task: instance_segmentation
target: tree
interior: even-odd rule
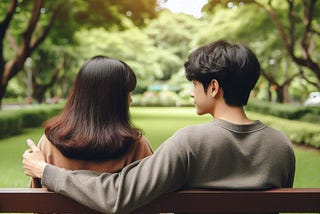
[[[10,0],[0,5],[0,11],[3,11],[0,23],[0,103],[0,107],[9,81],[23,68],[25,60],[29,57],[48,36],[51,30],[51,36],[59,40],[65,39],[69,43],[75,30],[83,26],[90,27],[100,25],[106,28],[111,29],[117,26],[121,26],[118,28],[125,28],[125,19],[132,19],[138,25],[143,25],[146,19],[156,17],[156,0],[138,0],[134,1],[98,0],[84,1],[74,0],[64,1],[60,0],[54,1],[34,0],[33,2],[20,0]],[[5,47],[5,38],[9,41],[10,47]],[[27,19],[26,25],[24,24]],[[53,28],[55,29],[52,33]]]
[[[182,65],[181,60],[175,55],[166,49],[155,47],[152,40],[140,29],[134,26],[132,26],[126,30],[120,32],[114,31],[109,32],[102,28],[98,28],[89,30],[82,30],[75,35],[79,43],[78,53],[80,58],[84,60],[94,55],[100,54],[105,55],[123,60],[134,70],[138,80],[137,90],[135,91],[143,92],[148,86],[150,84],[156,80],[166,80],[171,76],[172,72],[167,70],[170,69],[175,70]],[[81,38],[87,38],[84,40]]]
[[[288,88],[290,84],[294,79],[295,78],[301,74],[298,72],[294,73],[289,76],[287,72],[282,77],[282,78],[277,75],[276,76],[277,72],[273,72],[273,69],[278,69],[279,66],[281,66],[281,61],[277,62],[276,59],[271,58],[273,59],[268,60],[271,68],[269,72],[264,69],[261,70],[262,74],[263,77],[267,80],[268,84],[268,101],[272,101],[272,97],[271,92],[272,88],[276,93],[276,102],[282,103],[286,101],[291,101],[288,97]],[[286,67],[285,72],[288,67],[287,64],[286,66],[285,64]]]
[[[151,21],[143,30],[151,40],[154,46],[161,50],[166,50],[161,52],[159,50],[155,61],[160,63],[163,76],[160,80],[168,80],[179,72],[183,72],[183,64],[191,48],[191,42],[200,29],[205,26],[205,22],[197,19],[192,16],[184,14],[175,14],[167,10],[162,10],[158,18]],[[182,80],[185,80],[184,76]]]
[[[32,95],[33,99],[35,99],[37,103],[42,103],[44,100],[45,94],[48,89],[52,87],[62,74],[61,73],[65,71],[66,63],[68,57],[68,53],[66,53],[65,48],[61,47],[57,50],[50,51],[44,50],[40,47],[37,51],[37,57],[33,58],[32,66],[30,66],[32,74]],[[46,72],[41,72],[42,70],[46,70]],[[55,97],[58,94],[54,94]]]
[[[47,23],[41,27],[37,28],[37,23],[39,22],[40,16],[43,6],[43,0],[38,0],[34,1],[32,13],[24,30],[21,34],[20,41],[19,45],[14,38],[9,30],[10,24],[16,12],[20,5],[17,0],[11,0],[9,4],[7,12],[0,24],[1,31],[0,32],[0,75],[1,79],[0,86],[0,108],[2,103],[1,102],[6,90],[9,80],[15,76],[18,72],[22,70],[25,61],[30,55],[43,41],[48,34],[53,25],[54,22],[57,17],[61,5],[59,4],[52,8],[52,11]],[[5,60],[4,53],[4,40],[6,35],[11,47],[15,52],[9,60]]]
[[[271,22],[266,14],[257,12],[256,8],[252,5],[245,6],[240,6],[237,8],[229,8],[219,7],[213,14],[204,17],[207,21],[206,27],[199,30],[192,43],[196,44],[197,46],[213,41],[211,40],[226,39],[232,41],[244,43],[249,45],[254,50],[258,57],[263,71],[262,76],[263,82],[256,88],[256,92],[265,95],[262,97],[270,100],[272,99],[271,94],[276,96],[276,100],[282,102],[287,100],[287,88],[298,72],[285,66],[285,58],[283,53],[284,51],[279,40],[273,23]],[[270,62],[277,62],[274,64],[268,63]],[[259,94],[258,98],[262,98]],[[274,91],[277,93],[270,93]]]
[[[233,1],[223,0],[209,0],[207,4],[203,9],[204,11],[211,12],[215,11],[216,5],[222,5],[228,7],[237,7],[240,5],[254,4],[266,12],[275,25],[281,40],[282,44],[291,60],[301,67],[301,72],[304,73],[305,68],[311,70],[316,77],[318,81],[312,83],[320,89],[320,65],[319,56],[317,53],[317,46],[319,46],[320,40],[319,36],[320,34],[320,25],[319,21],[320,15],[318,12],[320,9],[320,2],[316,0],[304,0],[300,1],[290,0],[281,1],[273,0],[266,1],[256,0],[237,0]],[[309,80],[307,81],[311,82],[313,81]]]
[[[167,10],[163,10],[160,14],[158,18],[151,21],[146,27],[144,31],[153,42],[156,47],[162,48],[167,50],[184,60],[190,50],[190,43],[194,37],[202,27],[205,27],[203,22],[197,19],[190,15],[182,14],[175,14]]]

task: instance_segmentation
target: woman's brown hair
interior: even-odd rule
[[[47,137],[62,153],[66,157],[84,160],[92,160],[99,161],[118,157],[125,153],[131,144],[135,143],[141,136],[141,131],[133,127],[130,121],[129,112],[129,94],[136,86],[136,77],[132,69],[125,63],[119,60],[103,56],[95,56],[87,61],[81,66],[72,90],[64,108],[57,117],[50,120],[45,123],[45,133]]]

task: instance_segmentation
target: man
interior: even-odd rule
[[[239,44],[232,44],[226,41],[217,41],[201,47],[190,54],[185,64],[186,78],[194,83],[193,91],[191,92],[198,114],[211,114],[214,120],[204,124],[188,126],[177,131],[174,135],[164,142],[154,154],[140,161],[129,165],[120,172],[115,174],[102,174],[90,171],[72,171],[61,169],[45,163],[39,150],[30,140],[28,144],[32,149],[25,151],[23,161],[25,173],[30,176],[42,178],[42,184],[52,190],[72,198],[87,206],[103,212],[122,213],[129,212],[153,200],[162,194],[184,188],[206,188],[239,190],[244,189],[261,189],[283,187],[292,187],[295,169],[295,158],[291,143],[284,134],[258,121],[252,121],[247,117],[243,108],[247,103],[250,92],[254,87],[260,75],[260,65],[254,53],[246,46]]]

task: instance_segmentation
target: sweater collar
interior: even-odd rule
[[[268,126],[264,124],[257,120],[250,124],[237,124],[231,123],[227,121],[220,119],[214,119],[213,121],[214,125],[221,127],[230,131],[238,133],[242,133],[255,132],[265,128]]]

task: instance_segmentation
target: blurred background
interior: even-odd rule
[[[199,46],[218,39],[225,39],[248,44],[256,53],[262,65],[263,72],[252,96],[257,100],[276,103],[287,103],[297,105],[320,105],[319,94],[310,92],[320,92],[320,2],[316,0],[307,1],[275,0],[271,1],[257,0],[230,1],[226,0],[90,0],[47,1],[38,0],[0,0],[0,100],[3,108],[10,104],[37,103],[54,103],[66,98],[81,64],[87,59],[95,55],[102,54],[121,59],[129,64],[138,76],[138,87],[134,92],[136,105],[190,105],[189,93],[191,85],[185,80],[183,65],[189,52]]]
[[[320,0],[170,0],[57,0],[53,1],[35,0],[0,0],[0,171],[0,187],[27,187],[29,178],[24,176],[21,164],[21,155],[26,148],[25,141],[29,137],[37,141],[43,133],[42,122],[57,114],[62,108],[72,86],[80,66],[86,60],[95,55],[106,55],[123,60],[131,66],[138,77],[138,85],[132,95],[133,101],[131,110],[134,124],[143,129],[155,149],[179,128],[192,123],[204,122],[213,119],[209,117],[196,117],[189,93],[193,85],[185,79],[183,65],[189,53],[201,45],[220,39],[224,39],[249,45],[259,58],[262,68],[262,75],[251,95],[250,101],[246,108],[250,116],[285,132],[294,144],[297,160],[295,187],[320,187],[320,181]]]

